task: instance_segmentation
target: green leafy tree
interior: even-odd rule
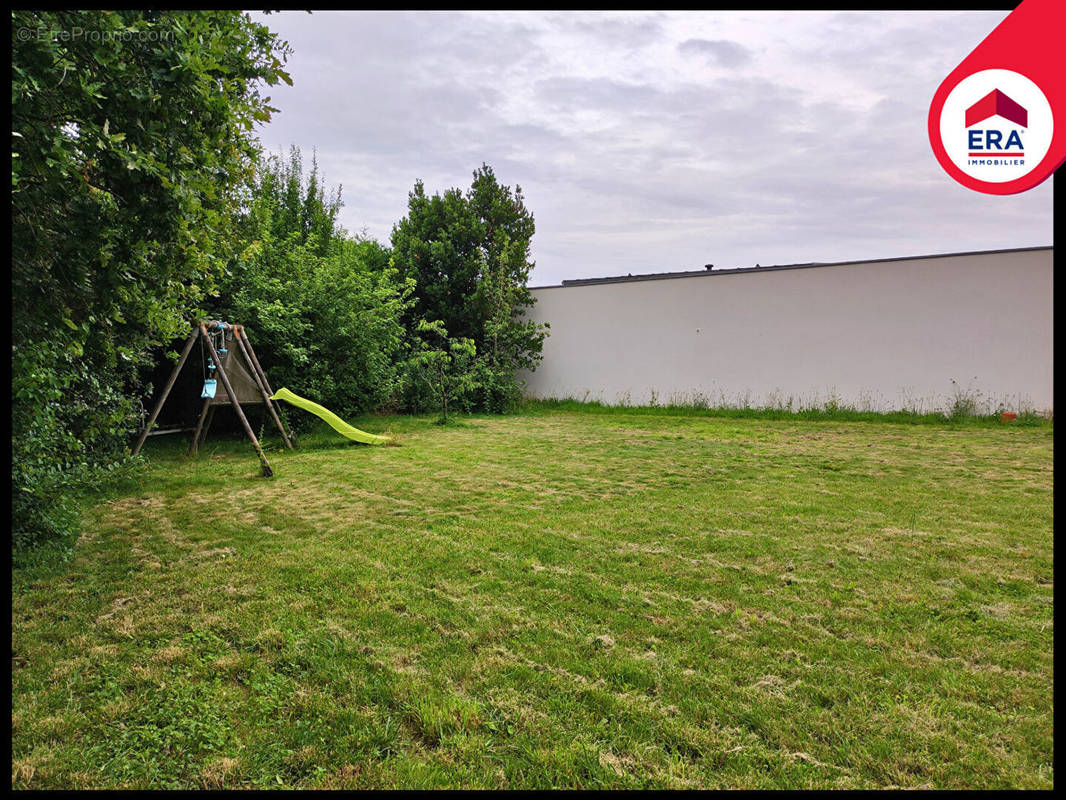
[[[313,252],[321,256],[328,253],[332,244],[345,238],[345,233],[337,222],[337,216],[342,204],[342,186],[328,193],[313,154],[310,171],[305,175],[302,152],[298,146],[291,146],[287,157],[273,155],[261,160],[249,187],[247,212],[242,216],[239,228],[241,239],[246,242],[259,239],[266,234],[279,241],[293,239],[297,245],[310,245]]]
[[[415,280],[414,300],[405,320],[414,337],[419,338],[419,320],[439,320],[456,339],[469,338],[474,342],[479,357],[471,365],[473,376],[466,399],[469,405],[495,411],[506,410],[522,393],[517,379],[520,369],[536,369],[548,327],[534,323],[523,314],[535,301],[526,284],[534,265],[528,256],[536,224],[525,204],[521,189],[500,185],[488,164],[474,172],[472,186],[464,193],[457,188],[429,197],[420,180],[409,195],[408,215],[394,226],[392,234],[392,259],[401,276]]]
[[[456,338],[450,337],[442,322],[422,320],[415,326],[420,336],[417,348],[410,361],[414,369],[409,374],[416,380],[424,381],[440,410],[439,423],[447,424],[449,404],[474,387],[475,379],[472,367],[476,356],[476,347],[473,341],[467,337]]]
[[[389,264],[389,251],[374,241],[348,235],[335,221],[342,202],[340,189],[327,193],[314,159],[309,173],[305,174],[300,149],[292,147],[286,159],[275,155],[262,163],[252,183],[240,229],[247,244],[222,280],[219,297],[210,304],[213,314],[244,324],[254,338],[256,351],[276,388],[284,385],[341,413],[354,413],[386,405],[396,392],[403,353],[405,331],[401,319],[411,291]]]
[[[141,420],[139,371],[151,346],[163,344],[182,333],[204,295],[211,290],[235,242],[231,222],[258,150],[252,129],[273,111],[260,88],[290,79],[282,67],[289,48],[267,29],[238,11],[21,11],[12,11],[12,328],[13,516],[15,541],[25,542],[71,529],[71,494],[90,477],[113,464]]]

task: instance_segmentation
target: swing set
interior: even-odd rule
[[[203,385],[199,398],[203,400],[190,445],[190,454],[196,454],[206,437],[218,405],[231,405],[256,451],[265,477],[272,477],[273,471],[241,405],[264,404],[271,419],[279,431],[287,448],[294,449],[291,436],[284,426],[277,412],[275,401],[283,400],[323,419],[335,430],[350,440],[367,444],[386,444],[390,438],[364,432],[348,424],[327,409],[284,388],[274,393],[243,326],[211,320],[194,326],[145,426],[132,450],[133,455],[138,454],[149,435],[171,431],[152,431],[162,408],[186,362],[195,343],[200,342]]]
[[[202,404],[190,445],[190,454],[196,453],[205,439],[217,406],[228,404],[232,406],[246,434],[255,448],[265,477],[272,477],[273,471],[241,405],[264,404],[273,423],[278,429],[287,448],[293,449],[292,439],[282,423],[272,400],[273,391],[242,326],[211,319],[194,326],[145,426],[132,450],[133,455],[139,453],[196,342],[200,341],[204,383],[201,393]],[[220,392],[217,384],[220,379],[222,386]]]

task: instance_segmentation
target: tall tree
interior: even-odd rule
[[[259,88],[290,80],[283,68],[289,47],[264,26],[237,11],[120,11],[12,11],[12,270],[14,518],[16,539],[31,540],[67,525],[60,506],[74,475],[111,462],[138,423],[137,371],[150,345],[164,343],[182,331],[205,293],[211,289],[233,245],[232,218],[239,205],[238,188],[245,183],[259,150],[252,129],[275,111]]]
[[[513,189],[499,183],[491,167],[484,163],[474,174],[471,186],[465,193],[455,188],[429,198],[420,180],[409,195],[408,215],[392,228],[393,262],[402,276],[415,280],[415,292],[407,328],[416,332],[420,321],[440,321],[452,337],[471,339],[476,347],[479,395],[475,403],[491,410],[503,410],[520,394],[517,376],[519,369],[533,369],[538,362],[548,327],[527,319],[523,312],[536,302],[526,286],[534,265],[530,258],[531,239],[535,231],[534,218],[525,205],[520,185]]]
[[[389,252],[376,242],[359,237],[350,238],[335,220],[342,203],[340,188],[327,192],[314,158],[309,172],[305,172],[300,148],[292,146],[287,157],[273,156],[259,164],[238,229],[246,245],[221,279],[219,295],[210,302],[211,311],[222,318],[239,320],[253,333],[259,357],[269,365],[272,379],[345,414],[383,405],[392,396],[405,332],[400,318],[409,292],[389,265]]]

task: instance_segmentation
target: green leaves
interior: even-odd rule
[[[13,400],[15,473],[29,485],[47,464],[64,471],[73,462],[104,467],[119,455],[140,420],[140,371],[151,344],[168,340],[185,328],[184,316],[194,311],[236,244],[229,221],[239,209],[238,191],[257,152],[257,141],[236,122],[266,113],[256,86],[276,79],[287,51],[270,31],[239,12],[49,11],[13,11],[13,28],[54,31],[54,36],[12,37],[12,266]],[[17,535],[26,540],[50,535],[48,503],[60,502],[53,492],[36,493],[13,510]],[[42,404],[32,386],[61,387],[58,399]]]
[[[415,351],[409,360],[409,379],[423,382],[428,386],[440,409],[440,424],[447,423],[449,404],[475,387],[476,383],[472,366],[477,353],[476,345],[471,339],[463,337],[457,338],[450,337],[444,325],[438,320],[419,320],[415,329],[421,335]]]
[[[455,188],[429,198],[419,180],[409,195],[408,215],[392,229],[393,262],[402,276],[415,281],[414,303],[405,320],[414,335],[422,339],[429,330],[422,328],[420,320],[437,320],[458,339],[471,339],[478,353],[471,361],[471,380],[464,382],[464,405],[494,411],[504,411],[512,407],[522,393],[517,378],[518,370],[536,368],[548,329],[523,319],[521,312],[535,302],[526,285],[533,265],[529,260],[530,241],[535,229],[533,217],[525,207],[520,186],[513,189],[499,184],[490,166],[484,165],[474,172],[474,181],[466,194]],[[405,400],[412,409],[422,404],[417,393],[409,393]]]
[[[246,244],[231,261],[222,281],[220,296],[212,306],[212,314],[243,323],[248,328],[260,359],[267,367],[273,384],[285,385],[343,415],[378,407],[388,402],[395,391],[404,335],[400,318],[411,290],[389,265],[389,253],[376,242],[350,238],[335,224],[341,193],[326,191],[313,158],[309,173],[305,171],[300,150],[294,147],[285,158],[273,155],[261,164],[250,188],[246,211],[239,221],[239,234]]]

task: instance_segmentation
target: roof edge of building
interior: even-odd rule
[[[967,251],[863,260],[853,260],[834,262],[810,262],[797,264],[697,270],[577,279],[565,279],[561,283],[528,287],[532,289],[558,288],[615,283],[688,278],[726,275],[733,274],[756,274],[774,271],[853,265],[967,256],[1037,251],[1054,249],[1053,245],[973,251]]]

